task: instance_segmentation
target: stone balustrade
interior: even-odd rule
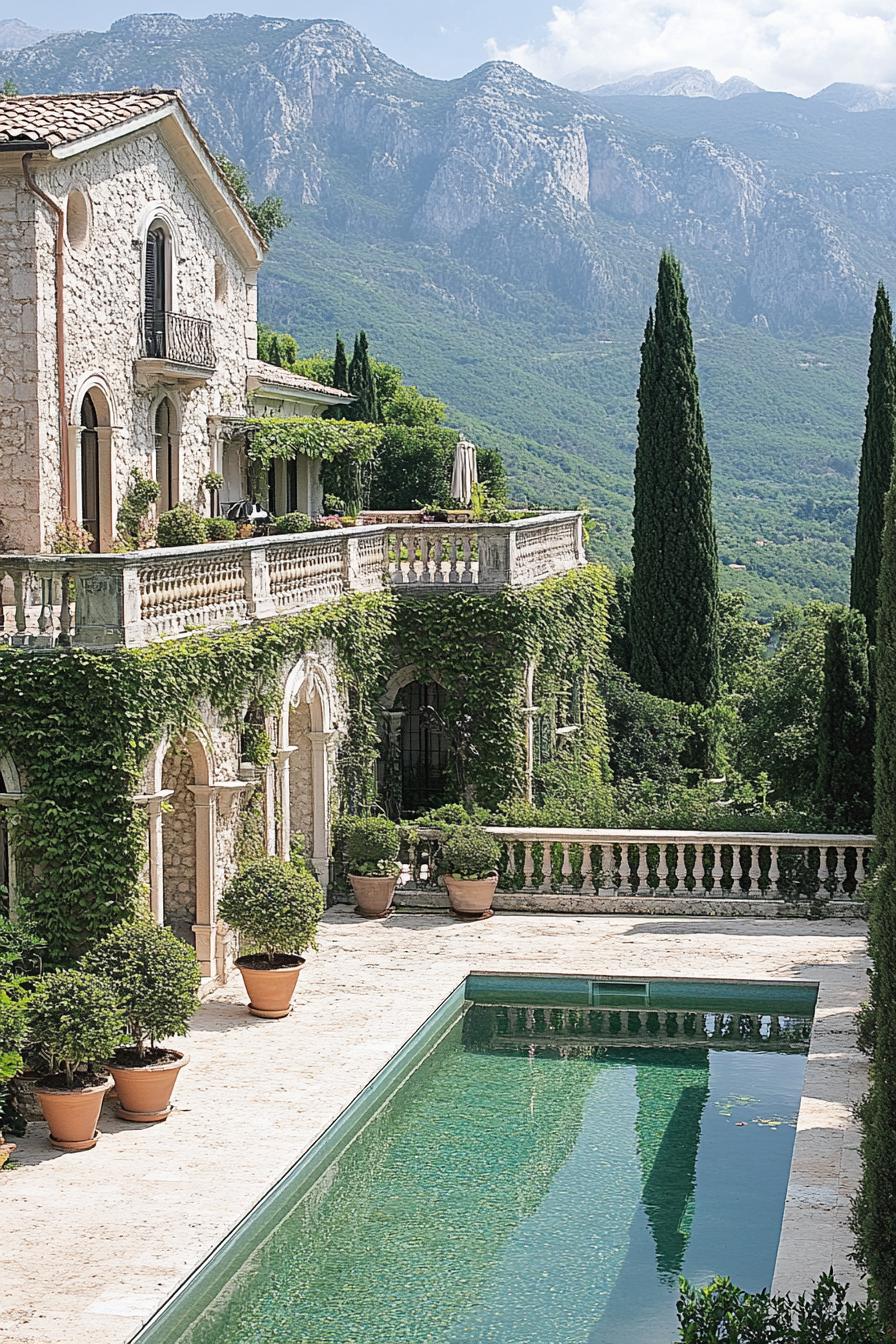
[[[48,555],[0,555],[0,641],[27,646],[136,647],[162,636],[177,636],[196,629],[211,630],[305,610],[349,592],[432,590],[462,585],[469,591],[494,592],[509,586],[526,586],[585,563],[581,517],[576,513],[557,513],[506,524],[385,524],[178,548],[156,548],[120,554]]]
[[[862,889],[875,839],[868,835],[778,833],[603,830],[489,827],[503,850],[496,908],[601,913],[641,912],[778,914],[790,912],[858,913],[862,908]],[[421,827],[408,857],[399,902],[422,906],[448,903],[437,873],[440,831]]]

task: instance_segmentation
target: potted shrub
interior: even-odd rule
[[[104,1094],[113,1084],[107,1072],[95,1070],[95,1062],[107,1059],[125,1038],[125,1021],[113,990],[104,980],[81,969],[56,971],[38,980],[29,1004],[29,1035],[55,1071],[39,1079],[35,1091],[50,1131],[50,1144],[66,1151],[82,1151],[96,1146],[97,1124]]]
[[[400,830],[396,824],[384,816],[351,817],[347,822],[346,856],[349,879],[357,902],[356,911],[367,918],[382,918],[390,913],[395,889],[401,866],[398,860],[400,845]]]
[[[171,1097],[179,1071],[189,1060],[183,1052],[157,1045],[160,1039],[185,1034],[188,1022],[198,1006],[199,968],[195,952],[171,931],[145,917],[117,927],[82,960],[84,969],[105,979],[112,986],[125,1017],[128,1044],[119,1048],[109,1062],[118,1098],[117,1115],[131,1122],[156,1123],[166,1120],[171,1110]]]
[[[0,983],[0,1124],[2,1124],[8,1101],[6,1084],[19,1073],[23,1066],[23,1060],[20,1052],[25,1042],[27,1029],[27,1000],[16,992],[16,987],[8,982],[10,987]],[[16,1147],[15,1143],[5,1142],[2,1128],[0,1128],[0,1169],[4,1165]]]
[[[498,880],[497,867],[502,854],[497,840],[479,825],[462,825],[451,830],[441,844],[440,863],[453,914],[483,918],[493,913],[491,907]]]
[[[249,1013],[266,1018],[281,1018],[288,1014],[300,970],[305,963],[301,953],[308,948],[316,948],[316,929],[324,908],[324,897],[318,881],[303,861],[286,862],[271,855],[250,860],[232,878],[223,895],[219,907],[220,916],[240,934],[241,947],[247,943],[255,950],[239,957],[237,961],[249,999]]]

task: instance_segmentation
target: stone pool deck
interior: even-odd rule
[[[343,910],[330,910],[322,926],[319,953],[309,955],[293,1015],[280,1023],[250,1018],[238,979],[206,1001],[195,1019],[188,1046],[191,1060],[178,1085],[175,1112],[163,1126],[135,1127],[104,1114],[98,1148],[85,1154],[60,1154],[46,1144],[46,1126],[34,1122],[19,1143],[15,1168],[0,1173],[3,1246],[0,1255],[0,1341],[22,1344],[124,1344],[231,1226],[252,1206],[471,969],[740,979],[793,978],[819,982],[820,990],[775,1281],[776,1288],[800,1290],[832,1264],[840,1277],[855,1281],[847,1222],[849,1200],[858,1176],[858,1137],[850,1109],[866,1083],[862,1058],[855,1051],[853,1014],[866,992],[865,927],[861,922],[522,915],[499,915],[485,923],[459,924],[441,915],[399,914],[382,923],[364,921]]]

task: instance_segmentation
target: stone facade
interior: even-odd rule
[[[112,134],[84,139],[84,148],[29,154],[34,185],[53,205],[32,192],[20,153],[0,155],[0,550],[36,553],[50,548],[63,514],[80,525],[89,521],[102,551],[115,544],[117,512],[133,470],[163,481],[162,508],[181,500],[207,513],[213,503],[201,482],[208,471],[223,471],[234,500],[246,494],[245,441],[234,429],[246,415],[316,415],[343,395],[257,361],[256,275],[264,250],[242,211],[229,196],[206,149],[193,141],[182,107],[173,98],[168,115],[144,125],[126,121]],[[163,351],[145,329],[149,235],[162,234],[164,260],[151,327],[164,324]],[[64,417],[59,404],[56,260],[57,217],[52,205],[62,210]],[[95,411],[99,463],[97,492],[82,451],[85,399],[89,393]],[[320,508],[319,465],[302,460],[298,465],[299,508],[314,511]],[[159,409],[163,408],[168,434],[161,438]]]

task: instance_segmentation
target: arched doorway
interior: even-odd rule
[[[100,454],[99,419],[93,395],[86,393],[81,404],[81,427],[78,472],[78,509],[80,525],[91,535],[90,549],[98,552],[100,548]]]
[[[154,476],[160,487],[157,509],[160,514],[166,512],[177,504],[179,497],[179,423],[175,408],[169,397],[164,396],[157,405],[154,417]]]
[[[99,377],[88,380],[76,393],[73,405],[69,462],[73,480],[73,510],[77,523],[90,535],[90,550],[95,551],[107,550],[113,541],[112,528],[113,507],[112,494],[112,406]]]
[[[434,678],[420,678],[414,668],[407,668],[393,677],[383,701],[384,725],[380,772],[380,788],[388,811],[395,816],[411,816],[457,798],[456,783],[452,769],[451,741],[447,726],[447,699],[444,687]]]
[[[288,858],[293,838],[300,838],[304,843],[305,854],[325,888],[328,883],[331,854],[330,823],[333,762],[336,734],[333,722],[334,690],[326,669],[315,659],[303,658],[292,670],[286,680],[280,728],[280,748],[277,754],[280,788],[281,820],[278,849],[282,857]]]
[[[179,937],[196,949],[203,975],[215,975],[214,863],[215,859],[215,805],[209,754],[197,735],[191,731],[184,739],[168,745],[161,766],[161,790],[167,797],[167,808],[162,817],[162,921]]]

